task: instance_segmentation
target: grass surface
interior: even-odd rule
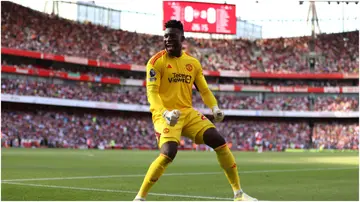
[[[2,149],[2,160],[1,164],[2,176],[2,200],[81,200],[85,201],[94,200],[121,200],[126,201],[133,199],[142,183],[143,177],[153,159],[157,157],[157,151],[124,151],[120,150],[112,151],[84,150],[48,149]],[[346,200],[359,201],[359,168],[358,153],[261,153],[234,152],[238,166],[243,190],[250,195],[261,200],[291,200],[342,201]],[[153,188],[147,200],[232,200],[232,191],[223,173],[219,166],[214,152],[204,152],[180,151],[175,160],[168,168],[165,175],[161,178]]]

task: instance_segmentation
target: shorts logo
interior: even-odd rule
[[[149,72],[150,77],[149,80],[150,81],[156,81],[156,77],[155,79],[156,73],[154,69],[151,69]]]
[[[169,132],[169,130],[170,129],[166,128],[163,130],[163,134],[164,132],[165,134]]]
[[[201,118],[202,120],[206,120],[207,119],[205,115],[202,115]]]
[[[191,64],[187,64],[186,67],[186,68],[190,73],[192,71],[193,67]]]

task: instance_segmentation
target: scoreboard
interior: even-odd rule
[[[221,4],[198,2],[176,1],[163,1],[163,24],[169,20],[179,20],[183,23],[185,32],[200,32],[205,33],[228,34],[236,34],[236,6],[231,4]],[[164,24],[162,29],[165,29]]]

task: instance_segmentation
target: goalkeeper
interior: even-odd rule
[[[174,159],[176,155],[181,136],[189,138],[197,144],[205,144],[213,148],[216,153],[219,164],[223,169],[228,180],[234,192],[234,200],[242,200],[251,201],[256,200],[243,192],[240,186],[240,182],[235,160],[223,137],[219,133],[213,123],[203,115],[192,107],[192,88],[193,84],[200,93],[203,101],[213,112],[215,122],[219,122],[223,120],[224,116],[223,112],[219,109],[216,99],[208,87],[207,83],[203,74],[200,62],[195,58],[189,55],[182,50],[182,43],[185,39],[184,35],[183,26],[181,21],[171,20],[165,23],[164,42],[165,50],[159,52],[152,57],[149,61],[146,68],[147,94],[155,130],[157,140],[160,150],[160,154],[153,162],[150,166],[135,200],[140,201],[144,201],[150,189],[161,176],[167,167]]]

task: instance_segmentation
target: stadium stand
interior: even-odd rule
[[[37,146],[62,147],[69,148],[90,147],[94,148],[103,147],[109,148],[111,140],[115,140],[115,148],[129,148],[156,149],[156,141],[150,116],[148,115],[139,114],[129,117],[124,113],[113,115],[106,115],[106,113],[87,113],[82,110],[73,110],[60,111],[60,109],[25,110],[8,110],[6,109],[2,111],[2,130],[4,138],[8,145],[19,144],[19,137],[26,147]],[[264,141],[264,148],[268,150],[280,150],[288,148],[310,148],[309,139],[312,134],[313,148],[325,147],[327,149],[357,149],[359,142],[358,138],[359,134],[359,126],[355,123],[332,123],[316,122],[311,132],[311,126],[305,121],[293,121],[289,122],[281,121],[257,121],[235,120],[228,120],[221,123],[216,123],[216,125],[226,138],[228,142],[231,142],[233,149],[242,150],[253,150],[255,146],[255,138],[253,134],[256,132],[262,132]],[[192,144],[189,140],[185,139],[187,147]]]
[[[100,84],[93,83],[73,82],[70,81],[62,84],[49,83],[49,81],[43,81],[16,79],[2,79],[1,94],[22,95],[46,97],[91,101],[112,102],[119,103],[134,104],[149,105],[146,95],[146,89],[143,87],[115,87],[111,86],[107,87]],[[218,98],[220,105],[223,109],[256,109],[288,111],[310,111],[310,100],[308,95],[276,95],[268,96],[262,101],[257,95],[249,95],[245,93],[240,94],[231,92],[227,93],[221,92],[214,92],[215,96]],[[315,98],[314,111],[358,111],[359,107],[358,102],[358,97],[354,96],[352,97],[342,96],[338,95],[319,97]],[[193,98],[194,106],[198,108],[206,108],[199,93],[194,93]]]
[[[2,47],[39,51],[56,54],[69,55],[117,63],[135,64],[144,65],[151,56],[158,51],[158,47],[162,47],[162,37],[145,34],[141,34],[119,30],[115,30],[89,23],[83,24],[63,19],[53,15],[50,16],[7,1],[3,5],[2,20]],[[188,39],[187,48],[189,52],[199,59],[205,69],[212,70],[262,71],[269,72],[310,72],[303,54],[309,54],[308,43],[311,37],[298,37],[296,38],[285,38],[257,40],[253,42],[245,39],[229,40]],[[316,45],[316,51],[324,56],[316,63],[315,72],[345,72],[359,73],[359,66],[358,31],[344,33],[319,35]],[[20,30],[24,26],[24,31]]]
[[[73,56],[114,63],[144,66],[149,58],[162,47],[162,37],[119,30],[115,30],[89,23],[84,24],[63,19],[53,15],[44,14],[10,2],[2,2],[2,69],[1,90],[2,94],[76,100],[148,105],[144,84],[144,72],[131,71],[94,67],[84,64],[74,64],[41,58],[32,58],[4,53],[3,48]],[[2,101],[2,145],[12,146],[35,147],[95,148],[156,149],[156,141],[149,113],[140,113],[130,117],[127,111],[108,114],[94,109],[56,108],[34,105],[28,110],[25,104],[21,107]],[[358,94],[358,79],[293,79],[239,78],[225,77],[221,76],[206,77],[210,84],[232,85],[232,90],[223,90],[215,87],[214,93],[222,109],[266,110],[275,111],[311,111],[350,112],[359,111]],[[199,59],[205,69],[211,71],[233,70],[238,72],[289,73],[311,73],[310,69],[304,56],[309,53],[309,37],[266,39],[251,41],[244,39],[228,40],[188,38],[186,46],[187,51]],[[322,121],[307,119],[284,121],[272,121],[268,118],[252,121],[232,117],[216,124],[233,149],[244,150],[254,150],[255,144],[254,132],[261,132],[264,136],[264,150],[279,151],[290,148],[358,149],[359,125],[352,120],[348,123],[341,120]],[[322,55],[315,65],[315,73],[359,73],[359,31],[343,33],[319,35],[316,41],[316,51]],[[196,108],[205,108],[200,96],[194,91],[193,103]],[[282,92],[280,87],[296,87],[307,90],[295,93],[294,89]],[[192,142],[184,138],[183,149],[193,149]],[[251,85],[245,90],[244,85]]]

